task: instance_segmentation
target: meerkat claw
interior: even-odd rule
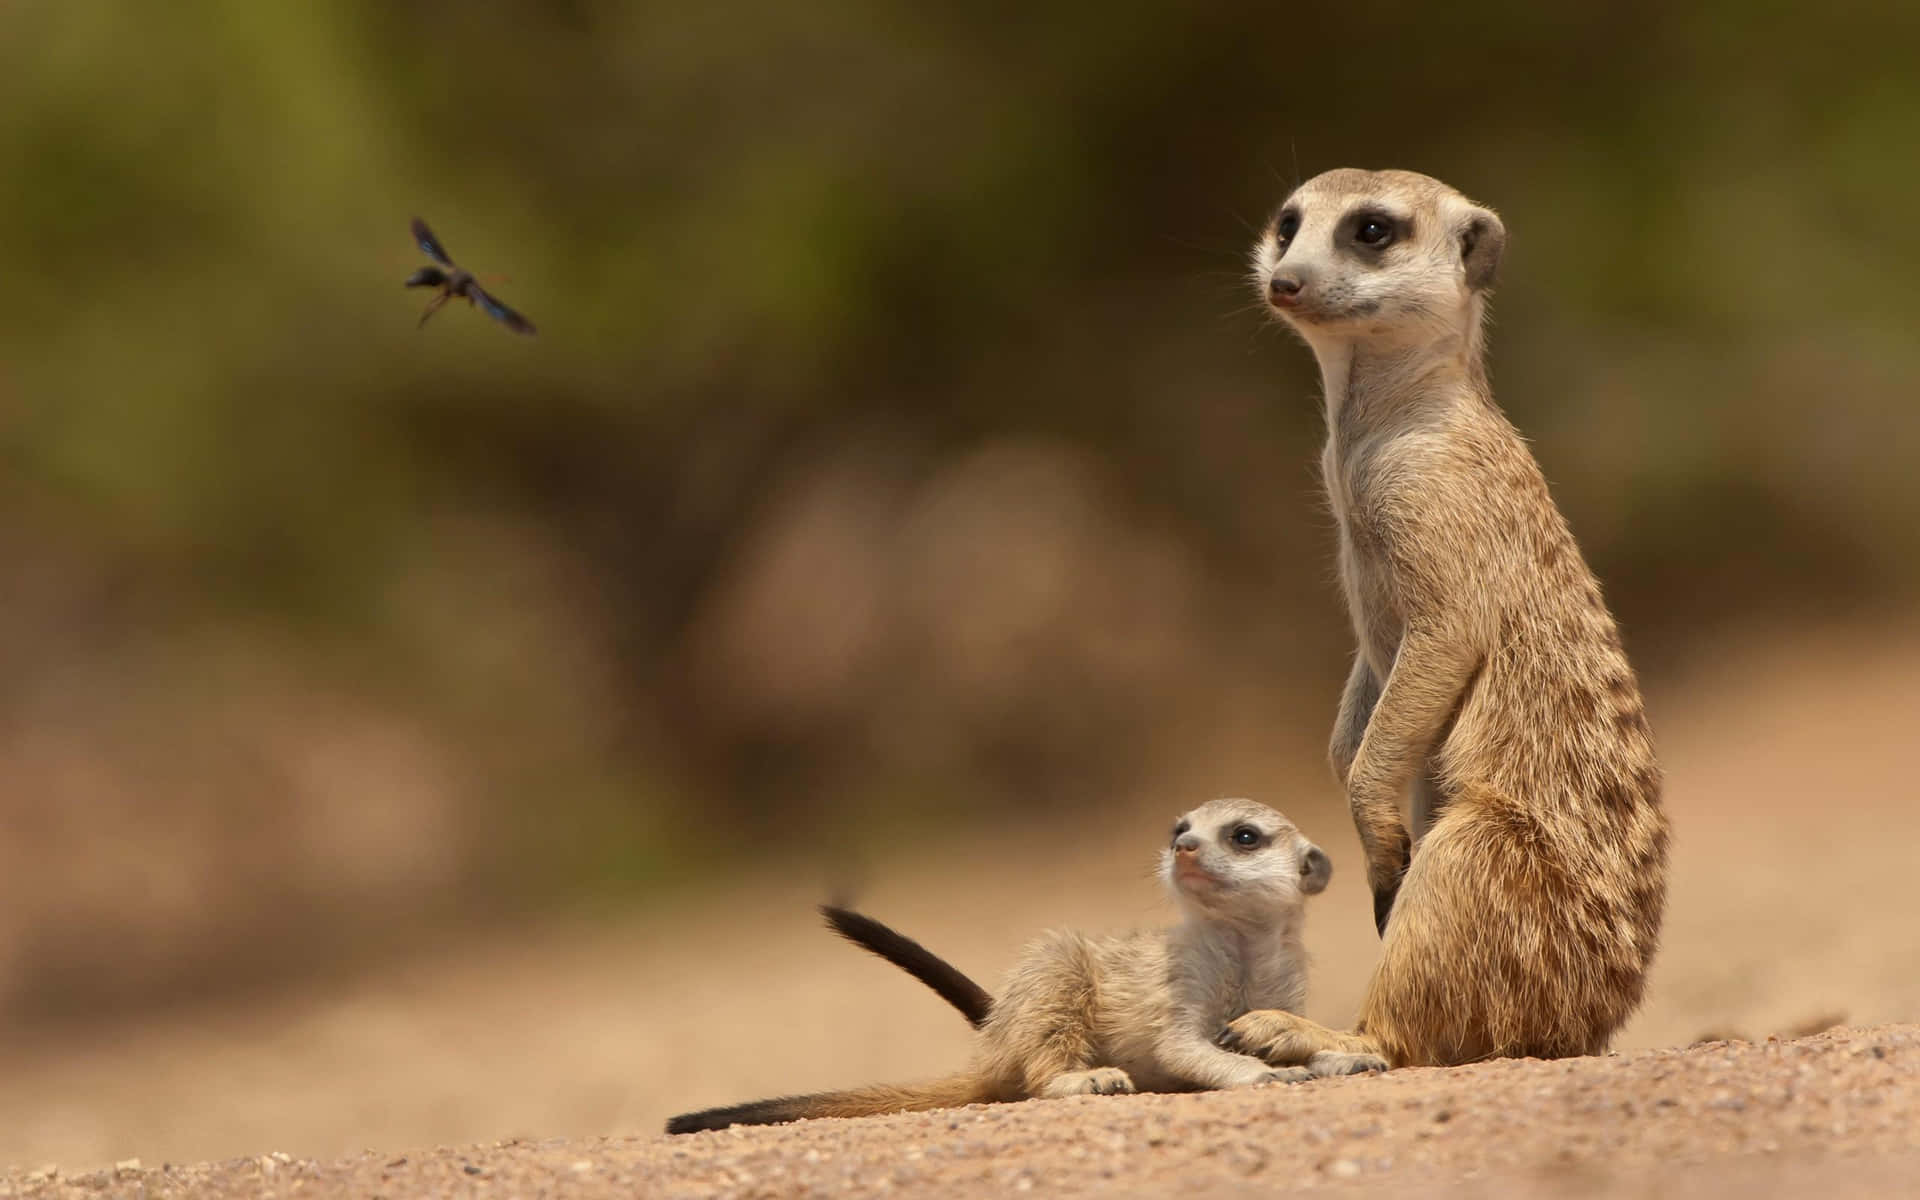
[[[1130,1076],[1123,1070],[1109,1067],[1064,1073],[1051,1079],[1038,1093],[1045,1098],[1059,1098],[1076,1095],[1108,1095],[1134,1093],[1136,1088]]]
[[[1374,918],[1378,936],[1383,937],[1399,888],[1399,884],[1397,880],[1393,885],[1374,892]]]
[[[1286,1021],[1290,1014],[1256,1010],[1237,1017],[1218,1037],[1217,1043],[1225,1048],[1266,1062],[1277,1067],[1291,1067],[1305,1060],[1305,1053],[1295,1052],[1291,1026]]]
[[[1330,1051],[1321,1051],[1312,1056],[1303,1070],[1314,1078],[1384,1072],[1389,1069],[1389,1063],[1377,1054]]]

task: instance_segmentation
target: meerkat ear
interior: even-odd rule
[[[1311,895],[1324,891],[1330,881],[1332,869],[1330,858],[1318,847],[1308,841],[1301,856],[1301,892]]]
[[[1470,289],[1477,291],[1491,286],[1497,275],[1506,239],[1506,232],[1500,219],[1490,210],[1472,207],[1461,225],[1459,237],[1466,281]]]

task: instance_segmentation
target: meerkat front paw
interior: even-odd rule
[[[1233,1019],[1215,1041],[1224,1048],[1279,1066],[1303,1064],[1319,1047],[1302,1032],[1294,1015],[1278,1010],[1255,1010]]]
[[[1257,1058],[1235,1054],[1217,1063],[1206,1086],[1222,1089],[1232,1089],[1301,1083],[1313,1079],[1312,1073],[1303,1067],[1270,1067]]]
[[[1374,913],[1377,935],[1382,939],[1397,896],[1399,885],[1397,881],[1390,885],[1374,889]]]
[[[1371,871],[1369,880],[1374,902],[1374,914],[1377,933],[1382,939],[1410,861],[1407,856],[1401,855],[1389,869],[1376,873]]]
[[[1315,1077],[1323,1077],[1381,1072],[1389,1070],[1389,1063],[1378,1054],[1331,1051],[1321,1051],[1314,1054],[1308,1059],[1306,1069],[1309,1074]]]
[[[1119,1068],[1098,1068],[1081,1071],[1064,1073],[1049,1080],[1038,1093],[1045,1098],[1056,1098],[1075,1095],[1133,1093],[1136,1089],[1129,1075]]]

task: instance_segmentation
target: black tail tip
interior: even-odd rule
[[[666,1124],[666,1133],[673,1135],[725,1129],[737,1125],[764,1125],[785,1123],[805,1118],[807,1097],[780,1097],[771,1099],[690,1112],[670,1118]]]
[[[681,1114],[670,1118],[666,1124],[666,1132],[671,1135],[687,1134],[725,1129],[741,1122],[738,1110],[747,1106],[736,1106],[727,1108],[717,1108]]]
[[[675,1116],[666,1121],[665,1132],[670,1135],[686,1134],[724,1128],[731,1123],[710,1121],[708,1112],[695,1112]]]

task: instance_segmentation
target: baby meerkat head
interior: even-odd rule
[[[1254,283],[1268,307],[1318,349],[1323,340],[1393,337],[1423,340],[1454,330],[1477,331],[1486,293],[1496,276],[1507,235],[1498,216],[1437,180],[1413,172],[1340,169],[1323,173],[1303,183],[1286,199],[1256,245],[1253,256]]]
[[[1161,876],[1183,908],[1207,918],[1244,917],[1253,918],[1298,906],[1304,896],[1322,892],[1330,880],[1331,864],[1324,852],[1305,838],[1281,812],[1247,799],[1220,799],[1207,803],[1179,818],[1161,858]]]

